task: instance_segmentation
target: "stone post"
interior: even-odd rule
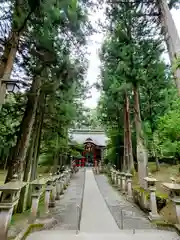
[[[121,178],[120,173],[119,171],[117,175],[118,183],[118,189],[121,190]]]
[[[170,178],[171,182],[171,183],[175,184],[176,183],[176,179],[173,177]]]
[[[97,172],[96,170],[97,174],[98,176],[100,174],[99,165],[97,165]]]
[[[113,173],[113,184],[116,184],[116,170],[114,170]]]
[[[126,175],[126,179],[127,191],[127,195],[128,199],[132,200],[133,196],[132,191],[132,174],[128,173]]]
[[[56,196],[55,200],[60,200],[61,188],[61,176],[59,175],[57,176],[56,187]]]
[[[144,179],[147,183],[148,191],[149,189],[150,199],[150,208],[151,212],[149,214],[149,218],[151,221],[156,220],[160,220],[161,218],[157,211],[156,194],[156,185],[155,187],[157,180],[155,178],[149,177],[145,177]]]
[[[125,191],[127,194],[127,181],[128,179],[127,174],[129,173],[125,173]]]
[[[115,170],[113,168],[113,180],[112,181],[114,185],[115,183]]]
[[[113,169],[112,167],[110,171],[111,175],[111,180],[113,184]]]
[[[151,186],[149,190],[150,190],[150,201],[151,213],[150,211],[149,216],[150,220],[159,220],[160,218],[160,217],[157,211],[156,195],[156,187]]]
[[[38,179],[33,181],[34,182],[29,183],[32,185],[32,197],[31,212],[31,216],[30,221],[32,221],[36,218],[38,210],[39,202],[40,197],[42,192],[42,188],[45,183],[45,179],[43,177],[42,179]]]
[[[70,183],[71,177],[71,170],[69,168],[68,173],[69,171],[69,176],[68,183]]]
[[[70,173],[68,168],[67,173],[67,185],[69,185],[70,181]]]
[[[48,178],[45,191],[45,198],[44,199],[45,203],[44,201],[45,207],[45,213],[48,214],[49,212],[50,197],[53,186],[52,185],[52,179],[49,180]]]
[[[65,173],[65,187],[67,187],[68,183],[68,171],[67,170],[63,173]]]
[[[71,180],[72,174],[71,168],[70,170],[69,168],[70,179],[68,180]]]
[[[65,186],[64,179],[64,174],[61,174],[60,180],[61,186],[61,194],[63,194]]]
[[[66,176],[66,172],[64,170],[63,175],[63,180],[64,182],[63,189],[67,188],[66,187],[66,180],[67,182]]]
[[[53,208],[54,206],[55,208],[55,204],[56,200],[55,202],[56,196],[56,184],[57,176],[53,176],[52,179],[52,193],[51,191],[52,194],[50,198],[49,207]]]
[[[69,171],[67,170],[65,171],[66,177],[66,188],[69,182]]]
[[[0,205],[0,239],[3,240],[7,240],[8,238],[8,228],[11,221],[11,219],[14,207],[18,202],[19,198],[19,193],[21,189],[22,188],[27,184],[18,180],[18,176],[16,175],[15,174],[12,180],[12,181],[0,186],[0,190],[2,193],[2,199]]]
[[[99,173],[102,173],[102,163],[103,162],[99,161]]]
[[[118,185],[118,177],[119,171],[116,171],[116,180],[115,183],[117,187]]]
[[[122,189],[122,172],[119,172],[118,176],[119,174],[118,178],[120,179],[118,180],[119,184],[118,182],[120,192]]]
[[[121,190],[124,195],[125,193],[126,180],[125,173],[124,172],[120,172],[121,186]]]
[[[164,183],[163,186],[164,187],[168,190],[170,200],[174,203],[176,212],[177,223],[180,224],[180,184],[174,183]]]

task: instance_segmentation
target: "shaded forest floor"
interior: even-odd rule
[[[176,179],[177,183],[180,183],[180,171],[179,173],[180,164],[178,165],[173,165],[163,164],[165,163],[160,164],[160,171],[156,171],[156,167],[155,163],[149,163],[148,166],[150,173],[151,171],[152,176],[156,178],[158,182],[156,184],[157,191],[161,193],[167,193],[164,188],[163,189],[162,183],[168,182],[169,184],[171,181],[170,177],[171,178],[172,177]],[[137,185],[138,181],[138,178],[137,173],[133,180],[133,185]]]
[[[167,199],[167,203],[166,206],[161,209],[159,213],[163,218],[165,222],[175,224],[177,221],[176,217],[176,213],[174,204],[170,201],[168,201],[168,191],[161,185],[164,183],[171,183],[171,177],[175,178],[176,182],[179,183],[180,183],[180,171],[179,173],[180,164],[178,165],[176,165],[160,164],[160,171],[156,171],[156,167],[155,163],[149,163],[148,166],[151,173],[153,177],[157,179],[156,188],[156,196],[160,197],[163,199]],[[136,175],[133,179],[133,186],[138,186],[138,178],[137,173]]]
[[[40,175],[40,174],[44,176],[42,177],[45,177],[49,175],[52,169],[52,167],[48,166],[39,166],[38,169],[38,175]],[[2,185],[4,183],[7,172],[6,170],[0,169],[0,185]]]

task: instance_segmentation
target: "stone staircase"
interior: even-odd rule
[[[46,231],[36,232],[30,235],[27,239],[28,240],[57,240],[61,240],[59,239],[66,240],[132,240],[179,240],[180,238],[175,232],[172,232],[160,230],[151,230],[147,229],[149,230],[135,230],[134,234],[133,231],[129,230],[122,230],[118,233],[113,234],[109,233],[103,234],[105,233],[86,233],[80,232],[80,233],[76,235],[75,231],[60,231],[56,230],[50,231]]]

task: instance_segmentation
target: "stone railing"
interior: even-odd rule
[[[49,213],[49,207],[55,207],[56,200],[60,200],[60,196],[67,187],[70,181],[71,175],[71,170],[67,170],[62,173],[64,174],[59,174],[54,175],[50,174],[50,176],[46,178],[40,178],[33,181],[28,184],[32,186],[32,196],[31,194],[32,201],[30,215],[28,220],[30,223],[34,222],[37,216],[39,203],[40,198],[43,193],[44,195],[44,211],[43,209],[44,215]],[[14,208],[17,204],[19,199],[19,194],[21,189],[26,186],[27,183],[22,182],[17,179],[17,175],[14,175],[12,181],[0,186],[0,190],[2,193],[2,197],[0,205],[0,240],[7,240],[9,224],[10,224]]]
[[[117,171],[112,168],[111,171],[111,180],[114,185],[117,186],[118,190],[122,192],[122,194],[126,194],[128,199],[132,199],[132,174],[128,173],[122,172]]]
[[[172,183],[164,183],[162,184],[164,188],[168,191],[168,194],[170,202],[172,202],[174,206],[176,215],[176,223],[180,224],[180,184],[177,184],[175,180],[176,179],[171,179]]]
[[[127,199],[128,200],[133,201],[137,204],[150,215],[148,216],[151,221],[162,222],[164,221],[163,217],[159,215],[158,211],[159,203],[157,207],[158,199],[161,197],[157,197],[156,184],[158,182],[154,177],[150,176],[144,178],[145,184],[144,183],[144,188],[138,187],[136,187],[132,188],[132,174],[123,172],[116,171],[114,168],[111,168],[110,173],[111,181],[114,186],[116,186],[119,191],[124,195],[126,195]],[[175,215],[176,221],[176,223],[180,224],[180,184],[178,184],[175,178],[171,177],[170,180],[171,183],[162,183],[162,187],[168,191],[168,196],[160,199],[161,201],[159,202],[165,201],[165,205],[172,202],[174,207],[176,216]]]
[[[156,179],[149,177],[145,178],[144,181],[148,184],[144,184],[148,187],[146,189],[142,189],[142,191],[139,191],[137,196],[134,194],[132,186],[132,174],[123,172],[119,172],[115,170],[112,167],[111,172],[111,180],[113,184],[113,185],[117,186],[119,191],[124,195],[126,195],[126,199],[129,201],[133,201],[143,208],[143,209],[147,209],[149,212],[149,219],[153,220],[157,220],[161,219],[157,211],[156,196],[155,191],[156,193],[156,186],[155,188]]]

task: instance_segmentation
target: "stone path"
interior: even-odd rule
[[[51,215],[57,220],[58,224],[53,227],[53,230],[74,230],[74,232],[77,228],[77,217],[78,219],[77,205],[80,205],[83,197],[83,193],[84,183],[85,174],[84,169],[80,169],[80,171],[72,177],[71,182],[69,186],[60,200],[56,202],[56,207],[51,209]]]
[[[109,184],[108,179],[106,176],[102,175],[95,175],[96,181],[100,191],[111,213],[120,229],[122,228],[125,229],[151,229],[156,227],[150,223],[146,216],[139,208],[127,201],[126,201],[125,197],[120,194]]]
[[[174,232],[170,232],[162,231],[158,230],[154,232],[152,231],[148,232],[140,231],[140,230],[135,233],[137,234],[134,234],[130,231],[122,231],[119,233],[114,233],[116,234],[110,233],[85,233],[81,232],[77,235],[76,235],[72,232],[62,232],[55,230],[57,231],[46,231],[33,233],[32,235],[27,238],[27,240],[55,240],[179,240],[179,239],[178,235]]]
[[[119,229],[110,212],[102,196],[99,191],[98,187],[95,180],[94,175],[91,169],[86,171],[85,187],[84,194],[83,207],[81,221],[81,226],[80,228],[81,232],[92,233],[101,233],[105,232],[110,233],[114,233],[119,232]]]
[[[50,213],[58,220],[58,224],[51,230],[36,232],[27,237],[27,240],[48,240],[50,239],[57,240],[61,239],[66,240],[74,240],[75,238],[78,240],[117,240],[121,239],[126,240],[152,240],[180,240],[180,237],[174,232],[164,231],[153,229],[153,227],[144,214],[138,209],[125,200],[125,198],[118,193],[110,186],[106,177],[102,175],[94,176],[91,169],[87,169],[86,173],[83,205],[80,231],[78,235],[75,235],[75,231],[77,226],[77,203],[79,206],[82,199],[83,190],[84,174],[82,170],[74,176],[68,189],[61,200],[57,202],[56,208]],[[124,209],[123,231],[121,228],[122,227],[121,214],[120,215],[122,209]],[[135,227],[136,231],[132,231]]]

